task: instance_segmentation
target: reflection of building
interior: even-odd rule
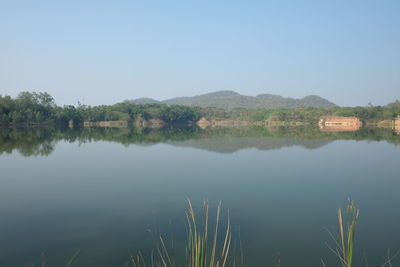
[[[85,121],[84,124],[85,127],[111,127],[120,128],[124,128],[128,127],[128,122],[126,121],[97,121],[95,122]]]
[[[394,122],[394,128],[397,133],[400,134],[400,115],[398,116],[397,117]]]
[[[362,123],[359,118],[355,117],[332,116],[331,116],[322,116],[324,117],[320,117],[318,124],[321,130],[328,131],[355,131],[359,130],[362,125]]]
[[[201,119],[197,121],[197,125],[202,129],[204,129],[211,125],[211,124],[208,120],[203,117]]]

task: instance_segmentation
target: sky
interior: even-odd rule
[[[90,105],[111,104],[125,100],[146,97],[162,100],[178,96],[191,96],[221,90],[233,90],[246,95],[268,93],[297,98],[312,94],[323,96],[339,105],[352,106],[372,104],[383,105],[400,98],[400,0],[310,1],[172,1],[103,1],[99,0],[39,1],[0,0],[0,95],[16,96],[21,91],[45,91],[52,94],[58,104],[75,104],[79,102]]]

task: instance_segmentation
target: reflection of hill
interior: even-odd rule
[[[272,137],[244,137],[225,136],[221,137],[203,139],[191,140],[179,142],[169,142],[169,144],[180,147],[192,147],[220,153],[232,153],[243,149],[254,148],[260,150],[266,150],[279,149],[284,147],[301,146],[310,149],[315,149],[325,145],[333,141],[328,139],[302,140],[292,139],[288,138]]]
[[[284,147],[300,146],[309,149],[315,149],[325,145],[335,140],[372,140],[379,141],[384,140],[395,145],[400,144],[400,136],[388,129],[374,128],[365,128],[355,132],[323,132],[316,128],[285,127],[270,129],[264,127],[222,128],[210,128],[203,130],[197,127],[180,128],[176,127],[166,127],[161,129],[115,128],[77,128],[73,129],[45,128],[38,127],[36,128],[0,128],[0,154],[17,151],[24,156],[49,155],[55,148],[55,144],[60,141],[85,143],[102,141],[115,142],[128,146],[132,144],[139,145],[150,145],[160,143],[164,143],[180,147],[192,147],[220,153],[232,153],[239,150],[251,148],[262,150],[278,149]]]

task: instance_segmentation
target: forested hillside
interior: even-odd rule
[[[216,92],[189,97],[179,97],[166,100],[160,102],[156,100],[148,98],[142,98],[131,101],[134,103],[163,103],[171,105],[177,104],[181,105],[194,106],[206,108],[221,108],[230,110],[237,108],[257,109],[260,108],[266,109],[275,108],[287,108],[304,107],[327,108],[331,108],[336,106],[335,104],[319,96],[311,95],[298,99],[287,97],[283,97],[279,95],[265,94],[261,94],[254,97],[243,95],[233,91],[218,91]]]

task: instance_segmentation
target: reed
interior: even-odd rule
[[[335,247],[333,248],[328,245],[328,247],[338,258],[342,267],[351,267],[353,263],[353,254],[354,248],[355,234],[357,226],[359,214],[359,210],[355,205],[354,201],[349,201],[349,204],[347,206],[347,219],[345,223],[343,217],[341,208],[338,209],[339,238],[335,238],[332,233],[328,231],[335,243]]]
[[[194,209],[190,200],[188,200],[188,205],[186,213],[187,225],[186,263],[185,266],[190,267],[226,267],[228,260],[228,256],[230,251],[232,239],[232,228],[228,214],[226,229],[223,229],[223,238],[220,238],[221,201],[219,203],[216,210],[215,225],[210,229],[209,221],[210,217],[209,206],[208,200],[203,202],[203,215],[198,217]],[[170,254],[165,242],[161,235],[156,242],[155,254],[153,252],[149,266],[154,267],[175,267],[176,265]],[[146,267],[146,261],[140,252],[137,256],[131,256],[131,264],[135,267]]]
[[[187,255],[187,266],[194,267],[223,267],[226,265],[232,238],[232,231],[229,217],[228,215],[227,225],[224,236],[225,236],[220,251],[217,251],[218,241],[218,235],[220,220],[221,202],[217,205],[216,220],[210,251],[208,248],[209,242],[209,206],[206,200],[203,205],[204,215],[204,220],[202,226],[199,228],[199,223],[191,203],[188,199],[188,210],[186,214],[188,226],[189,226],[188,234]]]

